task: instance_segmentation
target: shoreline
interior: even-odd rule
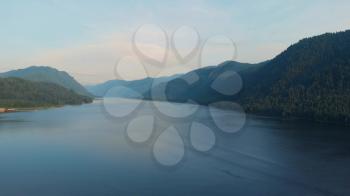
[[[66,105],[53,105],[51,106],[44,106],[30,107],[26,107],[12,108],[0,107],[0,114],[3,113],[7,113],[24,112],[29,112],[33,111],[49,109],[56,108],[60,108],[66,106]],[[84,105],[82,104],[77,104],[80,105]],[[88,104],[90,103],[86,103],[84,104]],[[70,104],[66,104],[68,105]]]
[[[46,109],[58,107],[63,107],[61,106],[55,106],[51,107],[41,107],[25,108],[0,108],[0,113],[8,113],[23,112],[27,112],[39,110],[44,109]]]
[[[305,122],[318,124],[331,125],[350,126],[350,124],[346,123],[337,122],[331,121],[324,121],[312,119],[289,116],[291,117],[285,117],[276,115],[262,114],[258,112],[246,112],[247,115],[258,118],[265,119],[275,120],[289,122]],[[52,106],[40,106],[36,107],[20,108],[12,108],[0,107],[0,114],[3,113],[24,112],[28,112],[47,109],[64,107],[66,105],[54,105]],[[168,102],[170,101],[160,100],[142,99],[140,100],[148,101]],[[125,99],[129,99],[133,100],[134,99],[139,100],[138,98],[133,98],[113,97],[116,98]],[[93,100],[101,101],[99,100],[104,100],[104,96],[99,98]],[[231,110],[226,108],[217,107],[218,109],[227,110]],[[208,107],[208,105],[201,104],[195,104],[193,105],[206,106]],[[171,103],[178,103],[182,104],[179,102],[169,102]],[[187,104],[192,104],[194,103],[184,103]],[[87,104],[91,104],[89,103],[84,103]],[[82,104],[77,104],[80,105],[84,105]]]
[[[269,114],[263,114],[260,112],[245,111],[246,114],[253,117],[257,117],[262,119],[266,119],[282,121],[287,122],[294,122],[298,123],[303,122],[316,124],[323,125],[334,125],[350,127],[350,123],[333,121],[319,120],[314,119],[306,118],[291,116],[286,117],[286,116],[273,115]],[[114,97],[109,97],[112,98],[122,99],[139,100],[148,101],[155,102],[153,101],[160,102],[167,102],[171,103],[188,104],[197,105],[201,106],[210,107],[210,104],[190,103],[186,103],[174,101],[161,100],[145,98],[141,99],[137,98]],[[227,111],[233,110],[223,107],[215,107],[222,110],[229,110]],[[104,99],[104,96],[99,99]],[[244,108],[243,105],[242,108]]]

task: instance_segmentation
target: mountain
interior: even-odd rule
[[[99,97],[113,97],[136,98],[142,98],[144,93],[145,93],[155,85],[160,83],[167,82],[179,76],[180,75],[176,75],[172,76],[155,78],[150,78],[150,77],[138,80],[127,81],[125,80],[111,80],[101,84],[89,86],[86,86],[86,89],[92,94]]]
[[[235,101],[241,104],[247,112],[268,115],[278,116],[286,118],[298,118],[331,122],[350,123],[350,30],[342,32],[334,33],[329,33],[309,38],[304,39],[291,46],[271,60],[259,64],[247,66],[247,69],[237,69],[236,62],[227,62],[216,67],[210,67],[192,71],[163,85],[167,86],[165,90],[165,96],[155,93],[151,96],[151,91],[157,91],[158,87],[146,93],[146,98],[151,99],[184,102],[191,100],[198,103],[207,105],[216,102],[226,100]],[[240,92],[230,95],[220,92],[232,88],[232,85],[236,85],[237,80],[225,76],[225,74],[236,71],[241,76],[241,80],[243,87]],[[212,85],[219,76],[220,80],[218,89],[214,90]],[[184,82],[189,78],[195,78],[196,74],[200,78],[192,83]]]
[[[6,107],[4,108],[13,107],[17,108],[26,107],[36,107],[57,106],[66,104],[70,104],[72,105],[92,102],[92,98],[85,96],[80,95],[71,90],[65,88],[56,84],[44,82],[37,82],[29,81],[18,78],[0,78],[0,107]]]
[[[38,66],[32,66],[27,68],[15,70],[3,73],[0,73],[0,77],[12,77],[21,78],[27,80],[41,82],[48,82],[53,83],[72,90],[81,95],[88,96],[92,96],[87,90],[72,77],[66,72],[62,71],[58,71],[58,70],[50,67]]]

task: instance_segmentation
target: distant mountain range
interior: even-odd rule
[[[3,73],[0,73],[0,77],[5,78],[9,77],[13,77],[20,78],[25,80],[41,82],[47,82],[56,84],[61,86],[67,89],[73,90],[75,92],[81,95],[88,96],[92,96],[92,94],[90,93],[80,84],[72,77],[67,73],[50,67],[40,66],[33,66],[23,69],[14,70]]]
[[[165,83],[175,78],[181,76],[179,75],[174,75],[174,76],[154,78],[146,78],[138,80],[127,81],[123,80],[111,80],[101,84],[95,85],[85,86],[88,91],[92,94],[98,97],[113,97],[136,98],[141,98],[145,97],[143,95],[147,92],[154,86],[161,83]]]

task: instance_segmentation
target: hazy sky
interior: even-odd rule
[[[0,71],[21,68],[33,65],[48,65],[68,72],[81,82],[85,84],[96,83],[115,78],[114,70],[117,62],[121,57],[133,55],[131,48],[131,37],[138,27],[145,24],[153,24],[161,26],[169,37],[177,29],[185,25],[194,29],[199,33],[202,41],[215,36],[225,36],[233,40],[236,44],[238,53],[236,60],[244,62],[258,62],[272,58],[291,44],[305,37],[331,32],[345,30],[350,27],[350,1],[344,0],[284,0],[264,0],[259,1],[233,0],[222,1],[218,0],[208,1],[192,0],[175,1],[153,0],[149,1],[85,0],[12,0],[10,1],[0,1]],[[162,50],[165,42],[162,36],[163,32],[154,26],[147,25],[137,33],[137,45],[147,53],[156,57],[163,54]],[[183,51],[190,51],[191,45],[195,44],[196,37],[192,30],[184,30],[175,41]],[[215,59],[225,58],[220,49],[210,46],[204,56],[208,60],[201,63],[210,62],[211,58]],[[176,64],[176,58],[170,54],[168,61]],[[133,58],[120,63],[126,68]],[[125,68],[123,72],[132,73],[134,69]],[[138,78],[136,70],[133,77]],[[191,60],[190,64],[196,63]]]

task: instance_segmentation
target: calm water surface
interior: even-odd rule
[[[130,118],[114,119],[102,106],[100,100],[92,104],[80,106],[74,106],[31,112],[0,114],[0,195],[50,196],[85,195],[103,196],[116,195],[291,195],[350,195],[350,133],[348,127],[286,122],[249,116],[243,130],[233,134],[227,134],[217,129],[208,114],[199,111],[189,119],[181,120],[174,120],[158,115],[150,102],[146,103],[133,114],[134,117],[145,113],[157,115],[156,130],[146,144],[136,145],[128,139],[125,130]],[[178,129],[186,147],[183,160],[174,167],[165,167],[156,162],[152,154],[152,147],[157,136],[170,125]],[[192,148],[188,138],[188,125],[194,120],[206,123],[216,134],[216,142],[214,148],[206,153],[198,152]],[[124,107],[133,102],[129,100],[119,100],[110,107]]]

